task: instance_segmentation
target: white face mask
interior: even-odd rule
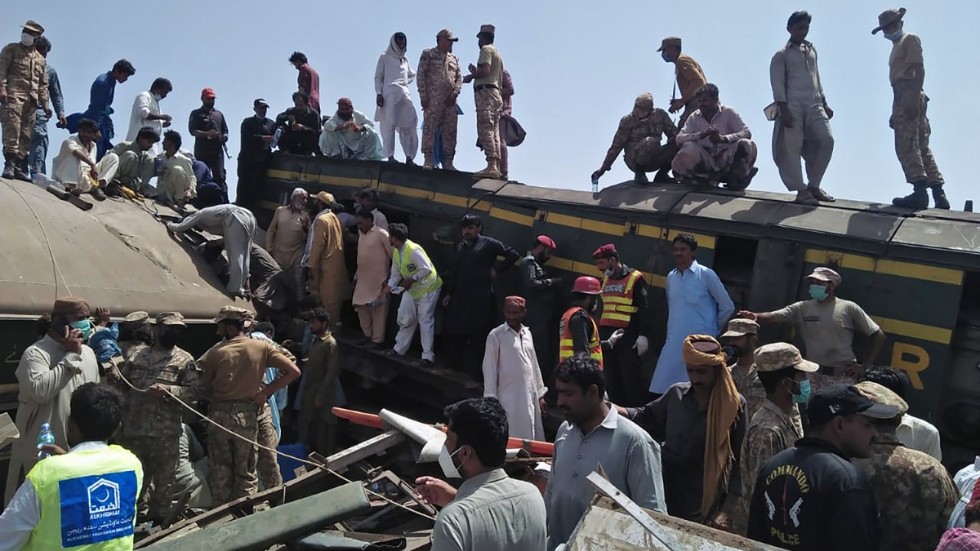
[[[21,39],[21,44],[28,47],[33,46],[35,42],[36,37],[30,33],[22,32]]]
[[[152,93],[151,91],[151,96],[157,101],[159,102],[160,101],[163,99],[162,96],[156,93]]]
[[[459,448],[450,454],[447,448],[444,447],[442,452],[439,457],[439,463],[444,475],[448,478],[462,478],[462,474],[460,473],[459,469],[453,460],[453,457],[463,448]]]

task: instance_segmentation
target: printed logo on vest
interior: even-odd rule
[[[59,493],[61,512],[62,546],[66,548],[96,543],[132,535],[134,531],[134,519],[136,508],[136,499],[139,491],[134,470],[123,472],[81,477],[59,481]]]
[[[409,263],[407,266],[407,270],[410,271],[414,271],[418,268],[417,267],[414,263]]]
[[[801,546],[801,537],[800,528],[805,498],[809,494],[811,486],[805,472],[799,467],[795,465],[779,465],[766,477],[763,489],[763,493],[767,510],[767,515],[770,522],[770,535],[778,540],[781,544],[796,547]]]

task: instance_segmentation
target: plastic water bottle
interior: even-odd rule
[[[158,176],[162,175],[163,171],[163,165],[164,159],[159,156],[155,158],[154,165],[154,174]]]
[[[597,176],[593,176],[591,182],[592,180],[592,192],[593,194],[598,193],[598,187],[599,179]]]
[[[277,148],[279,142],[282,134],[282,128],[280,127],[281,128],[277,128],[274,134],[273,140],[271,144],[271,148],[273,149]]]
[[[38,437],[37,450],[37,458],[39,461],[48,457],[52,454],[42,449],[44,445],[55,445],[55,436],[52,431],[49,423],[43,423]]]

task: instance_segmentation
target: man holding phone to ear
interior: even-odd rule
[[[51,315],[52,323],[47,335],[24,351],[16,371],[19,387],[19,406],[16,424],[21,436],[13,444],[5,492],[4,505],[10,500],[28,472],[37,462],[36,444],[42,423],[49,423],[57,446],[67,450],[67,422],[72,391],[87,382],[99,383],[99,368],[95,352],[84,343],[92,333],[89,304],[77,296],[55,300]]]

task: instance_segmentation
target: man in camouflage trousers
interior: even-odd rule
[[[657,171],[654,182],[673,182],[668,173],[677,148],[674,138],[679,131],[665,111],[654,107],[653,96],[647,92],[636,97],[632,112],[621,118],[620,122],[602,166],[592,174],[592,179],[596,180],[609,170],[619,153],[625,151],[624,160],[629,169],[635,173],[635,183],[648,183],[646,173]],[[666,137],[666,143],[662,143],[662,137]]]
[[[766,392],[759,378],[755,361],[755,353],[758,341],[758,323],[744,318],[736,318],[729,321],[726,332],[719,337],[719,341],[732,353],[729,357],[730,362],[733,356],[738,359],[735,363],[729,366],[733,380],[739,393],[745,398],[747,407],[747,415],[749,420],[761,407],[766,398]]]
[[[742,494],[732,520],[733,532],[745,536],[749,505],[758,473],[764,462],[783,450],[793,447],[797,440],[803,437],[803,426],[797,404],[805,403],[809,395],[808,374],[814,372],[819,368],[818,364],[804,360],[796,346],[781,342],[765,345],[755,350],[755,365],[760,383],[764,388],[765,396],[756,413],[750,417],[741,455],[741,470]]]
[[[28,21],[23,28],[20,42],[8,44],[0,52],[0,124],[2,128],[4,165],[2,177],[31,181],[27,164],[31,144],[33,137],[37,109],[41,109],[49,119],[53,114],[48,104],[48,80],[45,58],[35,48],[34,41],[44,33],[43,27],[34,21]]]
[[[144,470],[144,483],[140,497],[138,512],[149,520],[158,523],[167,518],[171,507],[171,488],[179,458],[179,442],[182,431],[183,406],[172,399],[172,395],[189,404],[193,404],[199,397],[199,371],[192,355],[177,346],[185,326],[182,315],[174,312],[160,313],[155,320],[153,346],[140,349],[123,365],[122,373],[137,390],[127,387],[127,410],[123,421],[122,436],[123,444],[139,458]]]
[[[247,338],[245,334],[245,323],[252,313],[236,306],[225,306],[219,312],[214,321],[223,340],[207,351],[197,362],[202,370],[202,394],[209,402],[209,418],[219,426],[210,425],[208,436],[208,454],[209,486],[215,506],[256,493],[258,485],[257,470],[257,449],[254,444],[258,437],[259,418],[267,413],[269,395],[286,386],[300,375],[299,368],[274,346],[261,340]],[[263,383],[266,366],[277,368],[282,374],[269,385]]]
[[[500,142],[499,123],[503,105],[502,92],[504,63],[494,44],[495,30],[494,25],[482,25],[477,37],[480,50],[477,65],[470,64],[468,68],[469,72],[463,79],[464,84],[473,81],[477,121],[478,142],[484,151],[487,161],[487,167],[475,173],[475,178],[500,178]]]
[[[894,95],[892,114],[888,123],[895,133],[895,149],[907,181],[913,185],[913,194],[893,199],[894,206],[916,209],[929,208],[929,198],[926,190],[931,189],[936,209],[949,209],[950,205],[943,189],[944,181],[929,146],[931,128],[927,113],[928,97],[924,92],[924,64],[921,40],[916,34],[903,32],[905,8],[887,10],[878,15],[879,26],[872,30],[872,34],[883,31],[884,38],[892,42],[893,46],[889,61],[889,76]]]
[[[449,170],[455,170],[453,163],[456,148],[458,119],[456,101],[462,87],[462,75],[457,57],[452,53],[453,45],[459,39],[448,29],[443,29],[436,35],[437,47],[423,50],[418,64],[416,80],[423,113],[423,123],[421,147],[424,157],[423,169],[434,169],[434,144],[437,131],[441,131],[442,158],[442,168]]]
[[[871,444],[872,454],[868,459],[854,460],[855,465],[868,476],[878,505],[881,530],[880,549],[899,551],[931,550],[937,546],[960,495],[944,466],[930,455],[904,447],[896,437],[896,430],[908,408],[907,403],[894,392],[879,384],[867,381],[854,386],[874,403],[899,407],[899,413],[895,418],[875,421],[878,436]]]

